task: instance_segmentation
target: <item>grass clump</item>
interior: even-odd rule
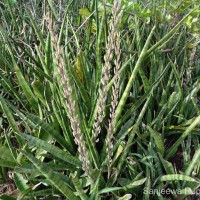
[[[199,9],[197,1],[179,1],[175,2],[169,1],[108,1],[104,2],[96,1],[25,1],[2,1],[0,8],[1,21],[0,26],[0,93],[0,123],[1,127],[0,152],[0,188],[4,188],[9,182],[16,187],[11,191],[3,191],[0,198],[5,199],[84,199],[183,199],[197,191],[200,185],[199,176],[199,126],[200,122],[199,95],[200,86],[199,53],[199,40],[198,27]]]

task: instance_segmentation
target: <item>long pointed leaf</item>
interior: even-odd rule
[[[49,168],[37,159],[32,155],[26,152],[27,151],[22,151],[22,152],[36,167],[51,183],[54,187],[55,187],[62,193],[70,200],[79,200],[79,199],[74,193],[66,184],[62,179],[58,176]]]

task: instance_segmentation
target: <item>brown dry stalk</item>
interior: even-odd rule
[[[93,134],[92,132],[93,139],[93,143],[98,142],[98,136],[101,130],[101,124],[104,118],[104,111],[106,103],[107,97],[107,89],[106,87],[109,82],[110,78],[111,60],[112,62],[113,57],[113,53],[112,49],[114,49],[113,36],[113,32],[111,32],[108,37],[108,41],[106,45],[107,52],[104,58],[105,63],[103,67],[102,66],[102,71],[101,86],[99,89],[98,94],[99,92],[99,97],[97,101],[97,109],[96,118],[93,127]]]
[[[119,72],[118,74],[121,65],[120,60],[121,51],[120,50],[120,33],[116,33],[116,37],[115,52],[116,57],[114,61],[115,66],[114,70],[114,74],[117,74],[117,77],[114,82],[112,88],[112,98],[110,110],[110,116],[108,132],[107,137],[107,141],[106,139],[107,144],[107,148],[108,164],[108,179],[110,176],[111,171],[112,159],[113,153],[112,153],[114,134],[114,123],[115,111],[118,104],[119,90]]]
[[[110,29],[106,46],[107,51],[104,57],[105,64],[102,68],[102,72],[101,85],[98,92],[99,93],[99,97],[97,101],[97,111],[95,121],[93,127],[92,134],[94,145],[96,141],[97,143],[98,141],[98,136],[100,133],[101,129],[101,125],[103,121],[104,117],[104,112],[106,104],[107,96],[108,91],[107,86],[110,80],[110,75],[111,63],[113,59],[114,54],[113,50],[117,51],[116,50],[117,42],[117,38],[119,39],[117,35],[118,34],[117,29],[118,24],[120,20],[119,21],[120,4],[120,0],[114,0],[114,5],[112,11],[113,18],[112,21],[110,25]]]
[[[84,134],[82,132],[80,128],[80,124],[77,114],[76,116],[75,105],[75,101],[73,101],[72,96],[72,89],[70,86],[70,78],[67,73],[65,67],[65,63],[62,55],[63,49],[61,46],[58,46],[58,38],[54,31],[55,26],[53,26],[52,21],[49,15],[49,13],[46,17],[46,20],[48,24],[48,29],[50,33],[51,37],[51,39],[55,52],[55,56],[58,68],[60,75],[61,84],[63,89],[64,96],[66,100],[66,106],[68,110],[68,116],[70,120],[71,126],[73,132],[74,140],[78,147],[79,157],[79,158],[82,163],[82,167],[86,174],[92,179],[93,179],[90,171],[90,167],[89,157],[84,138]]]
[[[190,51],[189,56],[189,67],[187,71],[186,72],[187,78],[187,82],[188,84],[191,80],[192,73],[193,69],[193,66],[195,61],[194,57],[195,58],[196,51],[197,49],[197,45],[198,43],[195,44],[194,42],[193,46]]]

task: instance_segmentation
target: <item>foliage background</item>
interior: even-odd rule
[[[120,16],[121,20],[117,28],[120,35],[120,44],[119,99],[123,104],[117,107],[118,114],[115,118],[111,177],[107,177],[108,171],[106,155],[109,120],[113,93],[111,89],[117,75],[114,71],[115,63],[111,61],[111,70],[106,99],[105,114],[99,137],[99,142],[93,145],[93,139],[92,130],[94,126],[98,99],[103,98],[98,92],[101,87],[102,75],[102,69],[105,64],[104,56],[109,50],[106,45],[110,32],[110,26],[113,21],[113,1],[58,1],[48,0],[42,1],[12,0],[8,1],[4,0],[0,4],[0,92],[1,112],[0,123],[1,127],[0,150],[0,174],[1,188],[14,184],[14,190],[4,189],[1,199],[31,199],[46,198],[56,199],[60,198],[79,199],[183,199],[199,187],[199,158],[200,154],[199,141],[200,104],[199,25],[199,0],[186,1],[122,1]],[[81,140],[85,142],[88,157],[89,167],[93,180],[82,167],[80,160],[80,154],[74,141],[72,123],[62,82],[63,75],[59,72],[58,57],[58,48],[54,46],[53,39],[58,36],[58,46],[63,46],[62,53],[66,74],[71,78],[66,87],[72,89],[71,97],[74,103],[80,128],[83,134]],[[164,195],[144,193],[144,187],[148,190],[155,189],[179,189],[181,194]],[[46,18],[48,11],[54,26],[54,37],[49,30]],[[126,93],[126,87],[130,87],[130,91]]]

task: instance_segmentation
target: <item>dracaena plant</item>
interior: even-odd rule
[[[4,188],[0,199],[37,199],[41,198],[79,200],[96,199],[183,199],[199,187],[199,127],[200,115],[198,94],[200,89],[198,62],[198,37],[197,30],[191,27],[196,26],[198,15],[198,8],[188,2],[175,5],[166,1],[162,4],[158,1],[154,1],[151,5],[139,0],[134,4],[118,0],[105,2],[93,1],[46,1],[35,1],[4,1],[0,5],[0,12],[2,20],[0,27],[0,83],[1,89],[0,99],[1,125],[0,152],[0,188]],[[170,21],[178,12],[180,19]],[[10,183],[10,189],[5,190],[5,185]],[[176,10],[180,7],[180,13]],[[165,191],[162,195],[161,190]]]

